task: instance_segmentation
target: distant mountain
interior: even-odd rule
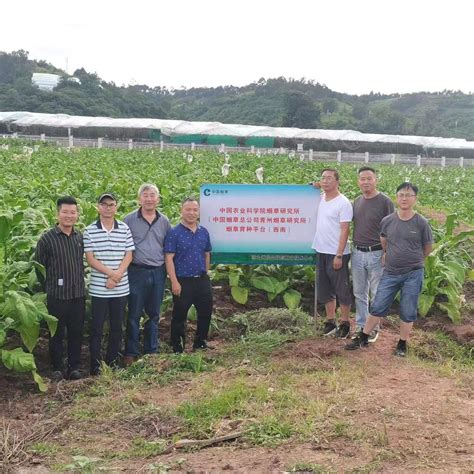
[[[90,73],[81,68],[72,73],[81,83],[62,80],[53,92],[41,91],[30,82],[33,72],[55,73],[68,79],[66,72],[44,61],[36,61],[28,58],[28,52],[20,50],[10,53],[0,52],[0,111],[23,111],[80,115],[120,117],[145,117],[275,126],[291,126],[304,128],[349,129],[372,133],[437,136],[464,138],[474,141],[474,94],[465,94],[459,91],[444,91],[436,93],[423,92],[387,95],[376,93],[358,96],[335,92],[318,82],[285,78],[263,79],[242,87],[226,86],[211,88],[170,89],[143,85],[120,87],[111,82],[105,82],[94,73]]]

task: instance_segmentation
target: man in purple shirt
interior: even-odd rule
[[[184,199],[181,209],[181,222],[166,235],[164,246],[166,269],[171,281],[173,297],[173,309],[171,327],[171,345],[174,353],[182,353],[185,345],[185,329],[188,311],[193,304],[197,312],[197,327],[193,346],[194,350],[208,348],[206,341],[208,334],[211,319],[213,302],[212,289],[208,273],[210,265],[210,257],[211,245],[208,231],[198,223],[199,215],[199,203],[194,197]]]

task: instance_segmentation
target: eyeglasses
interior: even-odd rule
[[[397,193],[397,197],[401,199],[410,198],[410,197],[414,197],[417,195],[415,194],[401,193]]]
[[[102,202],[101,201],[100,206],[104,208],[111,209],[115,207],[116,205],[116,203],[108,203]]]

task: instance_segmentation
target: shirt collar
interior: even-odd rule
[[[140,206],[139,209],[137,211],[137,217],[146,221],[146,220],[143,216],[142,209]],[[151,224],[153,224],[160,218],[160,214],[155,208],[155,217],[153,220]]]
[[[101,223],[100,219],[98,219],[95,224],[96,225],[98,229],[103,229],[102,223]],[[114,219],[114,224],[113,228],[116,229],[118,229],[119,228],[118,221]]]
[[[193,232],[190,228],[186,226],[181,222],[178,224],[184,228],[184,229],[188,231]],[[200,229],[201,227],[199,223],[198,222],[195,232],[197,233]]]
[[[54,226],[54,231],[58,234],[62,234],[67,235],[60,229],[59,224],[56,224],[55,228]],[[76,234],[77,232],[75,228],[73,226],[71,234]]]
[[[142,213],[142,209],[140,206],[137,211],[137,214],[138,218],[144,218]],[[155,208],[155,214],[157,220],[160,217],[160,213]]]

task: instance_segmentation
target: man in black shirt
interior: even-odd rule
[[[63,359],[63,341],[66,330],[67,334],[68,362],[66,377],[70,379],[78,379],[81,375],[79,371],[85,309],[84,260],[83,262],[84,249],[82,235],[74,227],[78,217],[77,201],[72,197],[66,196],[57,200],[57,218],[58,222],[55,227],[43,234],[38,242],[35,255],[35,260],[44,266],[46,271],[46,277],[44,285],[47,296],[47,305],[49,313],[58,319],[58,324],[56,332],[49,340],[49,350],[53,372],[52,378],[56,380],[62,379],[64,374]]]

